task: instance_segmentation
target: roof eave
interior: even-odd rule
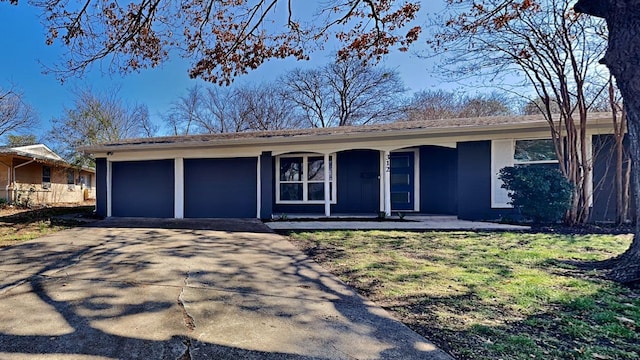
[[[266,144],[291,144],[330,141],[334,142],[345,141],[350,141],[392,138],[400,138],[407,136],[433,135],[457,133],[464,135],[473,133],[502,132],[510,130],[519,130],[523,131],[536,130],[545,130],[549,125],[545,122],[505,124],[491,126],[485,125],[463,126],[411,129],[399,129],[384,131],[360,132],[350,132],[339,134],[325,134],[321,135],[305,134],[288,136],[258,137],[235,139],[229,139],[202,141],[174,142],[139,144],[98,145],[81,147],[77,149],[85,154],[102,153],[113,151],[124,151],[197,148],[201,147],[230,146],[246,146]]]

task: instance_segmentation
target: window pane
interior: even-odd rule
[[[299,201],[303,201],[303,185],[300,183],[286,183],[284,184],[280,184],[280,200]]]
[[[50,181],[51,175],[51,171],[50,167],[46,166],[43,166],[42,169],[42,182],[45,183],[49,183]]]
[[[72,185],[75,184],[75,175],[73,170],[68,170],[67,175],[67,183],[68,185]]]
[[[391,168],[406,168],[410,166],[409,156],[395,156],[391,157]]]
[[[324,157],[312,156],[314,157],[308,157],[308,181],[324,181]],[[332,180],[333,178],[332,170],[333,162],[333,158],[334,157],[330,156],[329,161],[329,179]]]
[[[294,157],[290,158],[280,158],[280,181],[302,181],[302,169],[303,169],[301,157]]]
[[[324,181],[324,157],[308,157],[308,180],[313,181]]]
[[[391,195],[391,201],[394,203],[409,203],[410,196],[409,192],[392,192]]]
[[[309,183],[308,186],[308,192],[307,196],[309,201],[315,200],[316,201],[323,201],[324,199],[324,183]],[[330,183],[330,189],[329,187],[330,195],[330,200],[333,201],[333,183]]]
[[[309,183],[308,186],[308,200],[324,200],[324,183]]]
[[[391,185],[410,185],[410,179],[409,174],[391,174]]]
[[[522,162],[539,161],[552,161],[557,159],[552,139],[541,139],[537,140],[516,140],[515,145],[515,149],[514,160]]]

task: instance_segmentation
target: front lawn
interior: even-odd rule
[[[360,231],[291,232],[291,240],[325,267],[364,295],[390,311],[407,325],[459,359],[640,359],[640,290],[627,288],[599,278],[597,272],[580,272],[564,260],[602,260],[623,252],[629,245],[630,235],[566,235],[515,233]]]

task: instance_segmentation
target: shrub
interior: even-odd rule
[[[500,170],[499,178],[505,183],[501,186],[509,191],[510,203],[525,217],[537,223],[542,222],[555,222],[560,221],[571,205],[572,193],[572,186],[557,168],[543,165],[522,166],[506,167]]]

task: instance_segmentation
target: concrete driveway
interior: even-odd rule
[[[284,238],[273,233],[258,221],[196,221],[113,219],[85,227],[68,230],[0,250],[0,359],[7,359],[369,359],[450,359],[447,355],[394,319],[374,304],[363,299],[296,249]]]

